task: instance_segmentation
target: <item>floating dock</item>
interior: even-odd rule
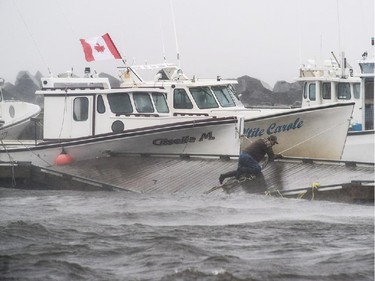
[[[91,160],[76,162],[68,165],[43,168],[35,166],[27,162],[5,163],[0,163],[0,185],[4,187],[73,190],[120,190],[129,192],[158,194],[167,193],[200,194],[244,192],[291,198],[300,198],[312,200],[326,200],[353,203],[374,203],[374,165],[372,164],[342,162],[305,159],[283,159],[268,163],[263,170],[262,174],[251,180],[247,179],[230,179],[220,185],[218,179],[221,173],[236,169],[238,159],[222,158],[214,157],[210,158],[182,156],[140,155],[120,155]]]

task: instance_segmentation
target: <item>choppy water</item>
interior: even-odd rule
[[[276,198],[247,194],[186,196],[182,195],[143,195],[120,192],[29,191],[0,188],[0,280],[263,280],[374,280],[374,207],[370,206]]]

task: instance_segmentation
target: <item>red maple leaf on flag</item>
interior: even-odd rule
[[[96,43],[96,45],[94,47],[97,52],[103,53],[105,49],[105,47],[101,45],[98,44],[100,43]]]

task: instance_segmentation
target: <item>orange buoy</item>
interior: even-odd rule
[[[64,149],[63,149],[61,153],[56,157],[55,161],[55,165],[64,165],[71,164],[73,162],[73,158],[68,154],[66,153]]]

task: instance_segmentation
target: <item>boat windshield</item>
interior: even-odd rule
[[[340,100],[350,100],[351,98],[350,88],[350,84],[348,83],[338,83],[337,87],[337,91],[338,93],[337,98]]]
[[[134,92],[133,95],[134,102],[136,109],[139,113],[153,113],[154,111],[153,105],[152,104],[151,99],[148,93],[146,92]]]
[[[155,92],[156,93],[152,93],[152,98],[155,105],[156,109],[158,113],[169,113],[169,109],[167,104],[165,95],[163,93],[159,93]]]
[[[236,105],[233,99],[234,94],[231,88],[227,86],[213,86],[211,87],[217,99],[222,107],[232,107]]]
[[[121,114],[132,113],[133,111],[133,107],[132,107],[129,95],[126,93],[111,93],[113,94],[108,94],[108,100],[110,107],[111,111],[116,114]]]
[[[193,87],[188,89],[190,90],[190,91],[198,107],[198,108],[203,109],[215,108],[219,107],[209,87]]]

